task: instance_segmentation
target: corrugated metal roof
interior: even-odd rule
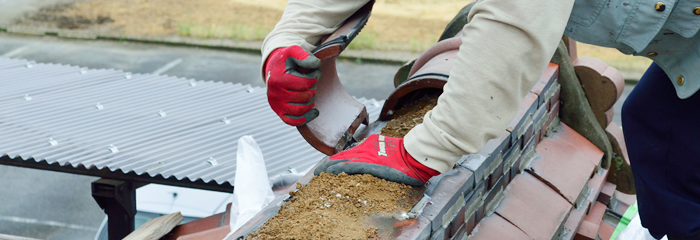
[[[306,143],[295,128],[285,125],[270,109],[266,100],[265,89],[238,84],[195,80],[147,74],[133,74],[111,69],[96,70],[64,65],[36,63],[24,60],[0,58],[0,152],[4,160],[0,164],[18,165],[67,172],[76,172],[71,169],[84,169],[80,173],[100,176],[104,173],[118,173],[142,177],[147,176],[173,180],[169,184],[178,185],[187,181],[223,185],[231,184],[234,180],[237,139],[244,135],[252,135],[259,144],[265,158],[269,177],[282,173],[290,166],[302,170],[311,167],[324,156]],[[360,98],[359,101],[366,105],[371,119],[376,119],[384,101]],[[209,164],[211,157],[219,164]]]

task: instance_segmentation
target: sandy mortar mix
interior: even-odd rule
[[[413,128],[417,125],[422,123],[424,115],[431,110],[437,105],[437,98],[432,98],[426,96],[411,104],[406,107],[399,110],[394,113],[391,119],[381,131],[381,135],[392,137],[398,137],[402,138]]]
[[[367,174],[357,175],[349,175],[342,173],[338,175],[323,173],[313,178],[306,186],[297,185],[298,192],[290,192],[291,197],[281,207],[278,213],[256,231],[248,235],[246,239],[368,239],[377,236],[377,228],[370,225],[365,221],[372,215],[392,215],[410,210],[411,206],[409,198],[414,190],[411,186],[383,180]]]

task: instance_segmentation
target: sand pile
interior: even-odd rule
[[[393,114],[392,118],[381,131],[382,135],[393,137],[403,137],[415,126],[423,122],[423,118],[426,113],[434,108],[437,104],[437,98],[427,97],[423,97],[417,101],[399,110]]]
[[[313,177],[307,186],[297,185],[298,192],[290,192],[291,198],[280,208],[279,212],[255,232],[248,235],[246,239],[368,239],[376,236],[377,228],[367,223],[368,217],[376,215],[384,215],[391,216],[397,213],[409,211],[415,201],[411,196],[415,196],[415,189],[410,186],[380,179],[367,174],[359,175],[350,175],[344,174],[334,175],[323,172],[320,176]]]

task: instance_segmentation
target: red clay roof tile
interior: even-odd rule
[[[597,200],[601,190],[602,190],[603,186],[606,182],[607,177],[609,172],[609,170],[600,168],[602,170],[598,173],[593,174],[593,177],[589,180],[588,185],[588,186],[590,193],[588,197],[587,198],[588,201],[592,202]],[[590,207],[592,208],[592,204]]]
[[[571,145],[566,142],[580,140],[579,138],[573,138],[573,134],[562,134],[560,129],[560,133],[556,134],[550,138],[543,139],[536,147],[536,152],[540,157],[534,160],[529,167],[529,171],[553,187],[572,204],[576,202],[587,183],[595,167],[591,160],[584,154],[579,151],[578,145]],[[569,128],[562,124],[562,129]],[[591,143],[586,140],[587,143]]]
[[[487,240],[494,240],[498,239],[509,240],[528,240],[533,239],[524,232],[506,220],[499,216],[495,214],[490,216],[483,219],[472,232],[472,235],[468,236],[470,240],[478,240],[482,239]]]
[[[199,219],[177,226],[161,239],[168,240],[173,240],[179,237],[216,228],[229,225],[231,208],[231,203],[229,203],[226,208],[226,212],[217,214],[211,216]]]
[[[513,119],[509,124],[506,129],[508,131],[512,133],[511,139],[512,144],[521,137],[529,128],[532,123],[535,111],[538,109],[537,95],[533,93],[528,93],[524,98],[522,103],[518,111]]]
[[[191,234],[178,237],[177,240],[193,240],[214,239],[224,239],[230,231],[230,226],[226,225],[227,226],[224,226],[199,232]]]
[[[581,207],[572,209],[565,223],[565,228],[567,229],[567,233],[563,239],[573,239],[576,235],[579,230],[579,228],[583,221],[583,219],[590,206],[591,202],[587,200],[585,200]]]
[[[616,185],[612,183],[608,182],[605,182],[603,186],[599,195],[598,196],[597,201],[602,203],[606,205],[609,205],[616,188]]]
[[[540,79],[530,91],[538,96],[538,101],[539,101],[538,105],[543,105],[546,100],[546,96],[544,96],[551,87],[557,83],[553,80],[558,77],[558,65],[550,62]]]
[[[586,157],[588,159],[597,166],[600,162],[603,156],[603,152],[594,145],[584,137],[568,126],[562,122],[562,126],[559,130],[558,133],[552,136],[553,140],[560,141],[564,141],[575,147],[579,152],[583,153]],[[555,139],[554,137],[559,137]]]
[[[615,227],[605,222],[602,222],[599,229],[598,234],[598,235],[600,238],[601,239],[610,239],[612,235],[615,230]]]
[[[575,235],[574,240],[595,240],[597,237],[597,233],[599,229],[599,225],[586,221],[583,221],[580,226],[578,231],[576,233],[576,237]]]
[[[516,176],[509,185],[505,188],[505,197],[496,209],[496,213],[520,229],[534,239],[551,239],[556,234],[573,206],[548,186],[533,176],[527,173],[523,173]]]
[[[584,221],[587,221],[595,224],[596,225],[600,225],[605,214],[607,208],[605,204],[598,202],[594,202],[591,211],[584,217]]]

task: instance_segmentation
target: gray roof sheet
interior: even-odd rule
[[[269,177],[284,172],[290,166],[302,170],[311,167],[324,156],[306,143],[294,127],[287,126],[272,112],[266,100],[265,89],[238,84],[195,80],[147,74],[133,74],[111,69],[87,69],[74,66],[36,63],[24,60],[0,58],[0,144],[1,164],[5,164],[106,177],[132,176],[135,180],[220,190],[217,186],[232,185],[236,169],[235,162],[238,137],[251,134],[259,144],[264,156]],[[366,106],[372,120],[376,118],[384,102],[371,99],[357,99]],[[219,164],[209,164],[211,157]]]

